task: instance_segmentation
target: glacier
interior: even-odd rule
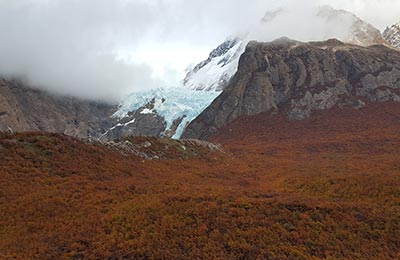
[[[175,120],[184,117],[172,138],[179,139],[182,135],[187,124],[194,120],[204,109],[208,107],[221,92],[222,91],[198,91],[182,87],[164,87],[145,91],[132,93],[122,100],[117,111],[113,115],[114,118],[121,119],[127,116],[129,112],[137,110],[147,104],[154,99],[154,109],[145,109],[140,113],[151,114],[156,114],[162,116],[167,123],[166,130],[167,131],[171,128]]]

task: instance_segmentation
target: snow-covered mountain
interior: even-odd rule
[[[254,32],[248,32],[245,37],[238,37],[228,39],[210,53],[209,57],[194,67],[186,76],[184,80],[184,87],[196,90],[204,90],[209,91],[222,90],[228,83],[237,70],[240,56],[244,53],[247,43],[251,40],[259,40]],[[337,38],[344,42],[363,46],[367,46],[375,44],[382,44],[386,43],[378,29],[351,13],[343,10],[337,10],[327,6],[319,8],[317,15],[327,25],[325,37],[318,40],[325,40],[329,38]],[[276,12],[268,12],[260,21],[260,26],[271,26],[268,24],[286,10],[280,9]],[[340,25],[340,33],[335,30],[330,31],[331,27],[337,24]],[[260,35],[259,36],[261,39],[266,38]]]
[[[398,23],[386,28],[383,34],[384,39],[391,45],[394,47],[399,48],[400,48],[400,22]]]

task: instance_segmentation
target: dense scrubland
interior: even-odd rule
[[[0,134],[0,259],[280,259],[400,259],[400,105],[387,103],[358,110],[348,109],[337,109],[321,112],[304,121],[288,121],[282,117],[266,114],[240,118],[222,130],[212,141],[223,144],[224,152],[200,146],[185,147],[170,140],[141,138],[129,140],[137,144],[149,142],[153,145],[142,146],[155,153],[163,151],[161,158],[151,160],[97,143],[88,143],[61,135],[38,133]]]

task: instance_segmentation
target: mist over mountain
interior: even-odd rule
[[[316,0],[301,4],[294,0],[278,1],[268,1],[254,0],[251,4],[243,0],[230,1],[226,0],[216,2],[208,0],[202,2],[174,0],[147,1],[139,0],[124,1],[120,0],[112,1],[100,0],[76,1],[57,0],[51,1],[21,0],[19,1],[0,1],[0,27],[2,34],[0,49],[0,76],[10,78],[18,78],[25,81],[27,85],[62,94],[66,94],[94,100],[118,101],[130,92],[147,90],[166,85],[179,85],[184,76],[184,70],[190,63],[195,64],[213,48],[230,35],[241,35],[259,23],[261,17],[270,26],[259,28],[250,38],[261,40],[271,40],[283,36],[305,41],[319,39],[324,36],[326,25],[321,24],[313,10],[317,6],[328,4],[336,8],[341,8],[351,11],[381,29],[397,21],[394,17],[399,8],[399,2],[390,0],[378,1],[332,1]],[[332,27],[340,34],[340,26]],[[386,13],[380,17],[375,13]],[[275,23],[280,24],[279,28],[275,28]]]

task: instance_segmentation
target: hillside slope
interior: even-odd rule
[[[0,259],[271,259],[278,260],[301,259],[400,259],[400,167],[399,163],[400,145],[400,105],[396,103],[379,103],[357,110],[348,108],[320,111],[314,116],[303,121],[291,121],[281,115],[262,114],[250,117],[242,117],[220,131],[214,140],[224,144],[226,153],[212,151],[196,156],[180,157],[174,152],[157,160],[150,160],[96,144],[87,144],[65,136],[36,134],[0,135]],[[152,151],[169,151],[170,146],[180,153],[186,153],[186,149],[154,139],[135,139],[130,142]]]

